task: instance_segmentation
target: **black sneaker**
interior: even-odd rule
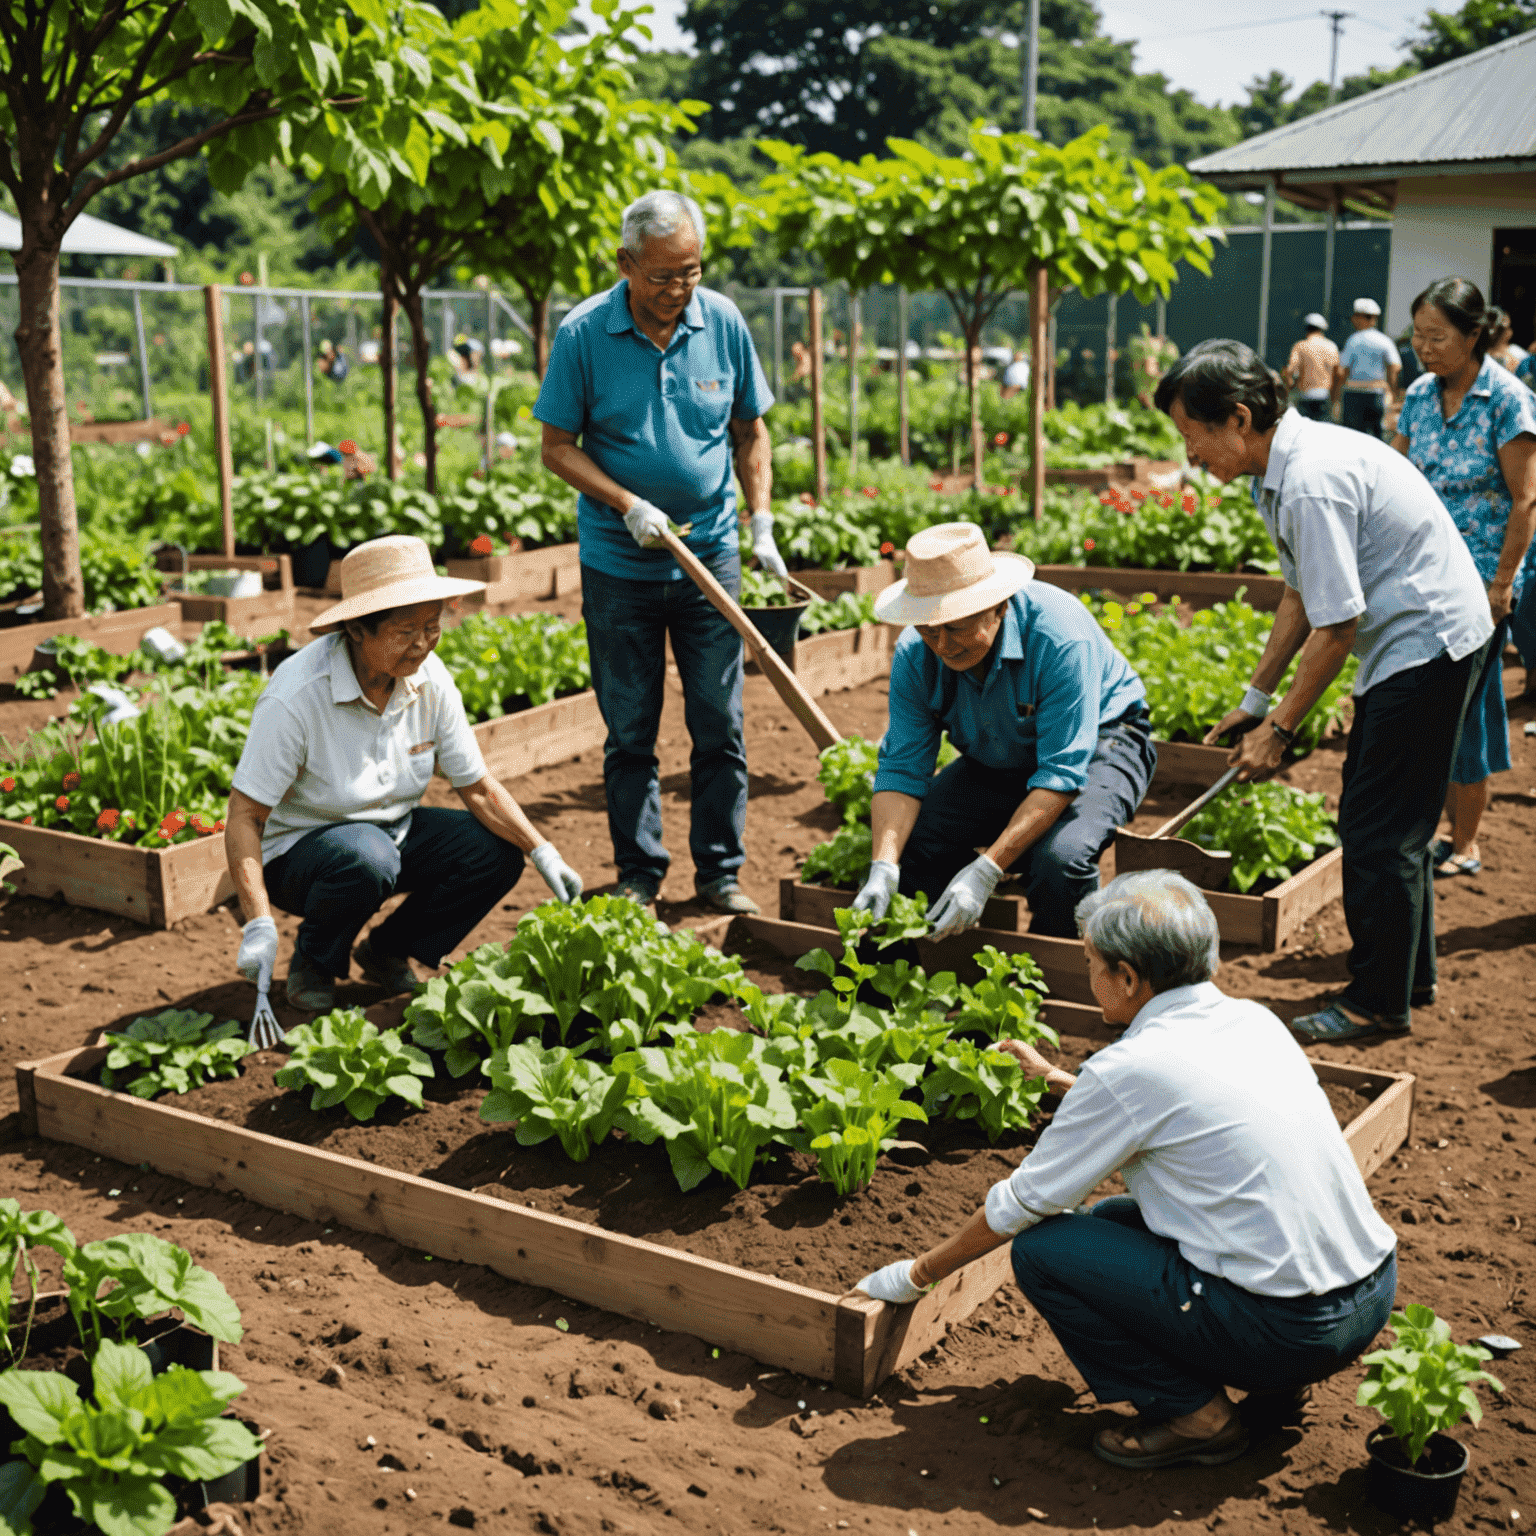
[[[362,940],[353,950],[353,957],[361,969],[365,980],[381,988],[390,996],[411,992],[420,984],[408,958],[382,955],[376,952],[370,936]]]
[[[697,898],[722,913],[738,915],[759,915],[762,909],[743,891],[734,877],[728,876],[696,889]]]
[[[291,963],[286,983],[287,1001],[296,1008],[313,1013],[331,1012],[335,1005],[335,991],[334,978],[311,966],[296,952]]]
[[[650,907],[656,900],[659,890],[638,877],[628,877],[621,880],[611,893],[614,897],[633,901],[643,907]]]

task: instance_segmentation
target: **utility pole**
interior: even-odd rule
[[[1343,22],[1353,17],[1355,13],[1339,11],[1324,11],[1320,13],[1330,22],[1331,36],[1331,58],[1327,106],[1332,106],[1336,100],[1339,48],[1343,30]]]
[[[1036,109],[1039,61],[1040,0],[1028,0],[1028,16],[1025,36],[1023,42],[1022,96],[1023,100],[1022,127],[1024,134],[1035,135],[1037,131]]]

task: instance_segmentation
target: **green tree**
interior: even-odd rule
[[[20,312],[16,338],[28,400],[42,524],[45,613],[50,617],[79,617],[84,608],[59,323],[58,282],[61,242],[71,225],[101,191],[195,155],[206,154],[213,184],[227,192],[278,149],[286,122],[368,94],[370,83],[343,78],[332,42],[343,13],[340,0],[148,0],[132,5],[116,0],[0,0],[0,181],[13,199],[22,228],[22,246],[15,256]],[[132,112],[169,98],[204,114],[203,126],[171,130],[165,139],[125,163],[105,163]],[[352,7],[358,27],[385,24],[383,8],[370,0]]]
[[[1460,10],[1443,12],[1430,9],[1417,36],[1409,45],[1414,62],[1422,69],[1429,69],[1536,28],[1536,0],[1467,0]]]
[[[878,283],[898,283],[913,291],[940,290],[948,297],[966,342],[974,477],[982,484],[982,444],[976,359],[984,326],[1012,290],[1027,287],[1033,274],[1044,268],[1050,288],[1076,287],[1086,295],[1131,291],[1144,303],[1168,292],[1180,261],[1208,274],[1211,242],[1203,232],[1223,203],[1214,187],[1193,184],[1180,166],[1158,170],[1108,151],[1109,128],[1101,125],[1059,148],[1022,134],[1000,134],[981,123],[972,126],[967,157],[941,157],[912,140],[890,140],[891,158],[847,163],[782,143],[763,143],[781,167],[762,187],[781,248],[809,247],[819,254],[829,274],[857,291]]]

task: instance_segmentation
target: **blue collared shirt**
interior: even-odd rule
[[[677,523],[692,523],[687,545],[706,561],[733,547],[738,536],[729,422],[760,418],[774,402],[743,316],[731,300],[705,288],[695,290],[664,353],[636,327],[627,302],[628,281],[623,281],[575,307],[558,329],[533,415],[542,422],[579,435],[587,455],[621,486],[659,507]],[[577,505],[581,562],[609,575],[642,580],[679,579],[683,573],[667,553],[637,547],[616,510],[582,495]]]
[[[1011,599],[983,683],[947,667],[909,626],[896,642],[889,689],[889,724],[880,751],[873,791],[896,791],[922,800],[929,790],[943,730],[963,755],[988,767],[1017,770],[1028,779],[1019,792],[1040,787],[1070,794],[1083,788],[1101,729],[1146,702],[1142,682],[1076,596],[1033,580]]]
[[[1353,333],[1346,341],[1340,353],[1340,365],[1347,370],[1348,381],[1352,383],[1368,383],[1386,381],[1388,366],[1401,367],[1401,358],[1395,343],[1375,326]]]
[[[1451,420],[1443,418],[1444,382],[1431,373],[1421,376],[1407,389],[1396,429],[1408,441],[1407,455],[1436,490],[1468,546],[1480,576],[1486,583],[1496,575],[1514,500],[1497,453],[1517,437],[1536,435],[1536,396],[1494,359],[1487,357]],[[1519,598],[1532,564],[1528,558],[1514,580],[1514,596]]]

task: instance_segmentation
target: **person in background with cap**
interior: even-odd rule
[[[1156,760],[1143,684],[1077,597],[1032,579],[1034,564],[1021,556],[991,552],[978,526],[955,522],[921,530],[908,541],[906,576],[875,599],[879,619],[908,626],[896,643],[889,686],[889,726],[881,744],[873,789],[871,871],[853,906],[883,918],[894,894],[927,893],[932,933],[939,938],[974,926],[1005,872],[1016,871],[1025,881],[1033,932],[1072,938],[1077,904],[1099,886],[1098,860],[1118,827],[1130,821],[1150,784]],[[962,755],[934,776],[941,735],[945,730]]]
[[[542,463],[579,491],[578,520],[583,600],[594,690],[607,730],[604,776],[611,838],[620,879],[615,893],[647,905],[656,898],[671,862],[663,841],[656,744],[665,693],[666,643],[670,637],[691,741],[691,847],[697,896],[723,913],[756,913],[760,909],[740,887],[748,784],[742,710],[743,654],[740,636],[657,542],[673,523],[688,524],[687,545],[733,597],[740,595],[741,560],[732,457],[751,513],[752,548],[761,566],[781,577],[788,573],[773,539],[771,443],[763,415],[774,402],[745,322],[735,303],[701,285],[705,225],[697,202],[674,192],[656,190],[625,209],[617,259],[622,281],[574,308],[558,329],[533,415],[543,424]]]
[[[1298,391],[1297,410],[1312,420],[1325,421],[1332,418],[1331,400],[1335,374],[1340,362],[1339,350],[1326,335],[1328,323],[1322,313],[1312,312],[1304,317],[1306,336],[1294,344],[1282,377],[1287,387]]]
[[[1375,324],[1382,313],[1378,303],[1366,297],[1354,301],[1352,321],[1355,333],[1347,339],[1334,370],[1334,403],[1339,423],[1380,439],[1388,396],[1395,394],[1402,360],[1395,344]]]
[[[506,788],[488,774],[451,675],[434,654],[445,600],[483,589],[484,583],[436,576],[427,544],[411,536],[389,536],[358,545],[341,563],[342,601],[321,613],[309,628],[322,638],[303,648],[274,673],[256,704],[230,797],[224,832],[229,869],[246,918],[238,961],[241,973],[267,992],[275,969],[278,937],[271,907],[302,916],[286,986],[289,1003],[315,1013],[334,1007],[334,984],[356,958],[365,979],[394,996],[417,985],[411,958],[435,969],[518,881],[527,855],[561,902],[580,897],[582,880],[538,832]],[[466,810],[420,806],[436,765],[458,792]],[[403,890],[412,895],[353,949],[361,928],[389,897]]]

